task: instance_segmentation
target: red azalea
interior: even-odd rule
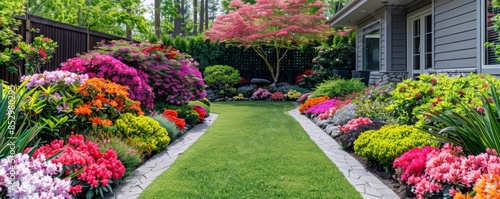
[[[42,57],[45,61],[47,59],[47,55],[45,51],[43,49],[39,49],[39,53]]]
[[[432,85],[434,85],[438,82],[437,81],[436,79],[432,79],[431,82]]]
[[[82,192],[82,186],[79,184],[75,186],[71,186],[70,189],[70,193],[74,195],[76,195],[78,193]]]
[[[19,46],[15,46],[17,47],[14,47],[13,52],[16,53],[21,53],[21,50]]]
[[[417,100],[418,98],[419,100],[422,96],[422,94],[418,93],[416,95]]]
[[[312,71],[310,70],[306,70],[304,74],[307,75],[311,75],[312,73]]]

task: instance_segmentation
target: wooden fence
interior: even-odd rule
[[[125,38],[89,30],[85,28],[74,26],[39,17],[31,15],[28,15],[24,18],[19,20],[23,21],[18,33],[23,36],[24,41],[31,43],[34,37],[41,35],[48,37],[58,43],[58,47],[56,49],[55,56],[50,61],[50,63],[46,64],[42,70],[47,70],[51,71],[59,68],[60,63],[64,62],[68,59],[74,57],[78,53],[83,53],[93,49],[97,42],[119,39],[125,39]],[[0,66],[0,79],[4,80],[10,83],[17,84],[19,81],[17,75],[8,72],[5,66]],[[29,32],[30,28],[36,30],[36,32]],[[24,63],[17,63],[23,66],[24,71]]]

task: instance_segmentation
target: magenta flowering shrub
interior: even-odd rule
[[[342,101],[335,99],[331,99],[326,101],[325,101],[315,105],[306,110],[306,114],[312,114],[317,115],[322,114],[326,112],[331,108],[342,102]]]
[[[65,71],[70,71],[88,75],[91,78],[95,77],[108,79],[112,81],[129,87],[129,98],[140,101],[143,106],[151,109],[154,108],[154,94],[149,84],[148,74],[141,70],[137,70],[134,68],[128,66],[119,60],[109,55],[103,55],[97,52],[80,55],[79,57],[69,59],[65,62],[61,64],[61,69]]]
[[[415,148],[405,153],[396,159],[393,163],[393,167],[397,169],[401,169],[401,173],[400,178],[401,181],[406,181],[409,176],[421,176],[424,172],[427,159],[427,155],[431,152],[439,152],[439,148],[436,147],[426,146],[422,148]]]
[[[55,164],[50,161],[46,161],[44,155],[37,158],[31,158],[26,154],[17,154],[11,158],[5,158],[0,160],[0,197],[19,198],[55,198],[53,199],[63,198],[70,199],[71,197],[70,192],[71,182],[68,178],[64,180],[57,177],[63,170],[61,163]],[[11,180],[10,173],[13,168],[15,175],[14,181]],[[13,181],[16,184],[12,184]]]
[[[253,93],[251,98],[254,99],[258,100],[260,99],[264,99],[268,98],[271,94],[268,90],[263,88],[260,88],[258,89]]]
[[[72,72],[64,71],[45,71],[45,72],[38,74],[28,75],[21,77],[21,83],[28,79],[28,81],[25,86],[28,88],[32,88],[34,87],[47,85],[64,84],[74,84],[81,85],[85,83],[85,81],[89,79],[89,76],[86,74],[82,74],[80,75]]]
[[[455,147],[449,144],[445,144],[441,150],[432,150],[427,153],[425,164],[425,168],[423,173],[416,172],[412,173],[408,176],[407,183],[408,184],[413,186],[413,191],[419,199],[422,199],[429,196],[434,196],[449,195],[453,197],[458,192],[464,193],[472,191],[472,189],[475,185],[476,181],[483,175],[488,174],[500,174],[500,158],[495,150],[487,149],[487,152],[475,156],[471,155],[468,156],[462,155],[462,148],[457,146]],[[403,174],[407,171],[403,170]]]
[[[152,88],[155,95],[155,101],[160,102],[165,102],[171,104],[186,104],[190,101],[201,100],[206,96],[205,90],[206,86],[203,80],[201,72],[197,69],[198,63],[188,55],[180,52],[172,48],[167,48],[158,44],[144,43],[137,44],[126,41],[112,41],[111,44],[101,44],[97,47],[97,51],[101,53],[110,55],[131,67],[144,72],[149,75],[149,84]]]

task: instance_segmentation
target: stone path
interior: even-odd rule
[[[167,149],[154,156],[130,174],[130,176],[126,177],[122,184],[113,190],[115,194],[109,194],[104,197],[107,199],[134,199],[139,197],[143,190],[157,177],[170,167],[177,158],[204,134],[208,127],[212,125],[219,115],[210,113],[209,117],[206,118],[204,123],[200,124],[189,130],[186,134],[179,138],[169,145]]]
[[[346,178],[365,199],[399,199],[399,196],[391,189],[384,184],[375,176],[371,173],[365,170],[364,166],[353,157],[342,149],[340,145],[320,128],[305,116],[299,113],[298,109],[290,110],[289,112],[301,125],[311,138],[324,152],[332,162],[336,165]]]

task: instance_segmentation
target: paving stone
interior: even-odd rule
[[[383,189],[388,187],[386,185],[381,183],[369,182],[369,186],[372,188],[377,189]]]
[[[376,197],[372,195],[364,193],[362,193],[361,196],[365,199],[381,199],[381,197]]]
[[[366,193],[377,197],[381,197],[384,195],[382,194],[377,190],[373,188],[366,186],[365,185],[365,189]]]
[[[360,180],[356,178],[348,177],[345,178],[352,184],[350,185],[354,185],[352,186],[360,185],[367,186],[367,182],[365,181]]]
[[[363,180],[367,182],[380,182],[380,180],[376,177],[372,175],[363,175],[358,179]],[[370,174],[369,172],[368,174]]]
[[[355,185],[354,187],[357,191],[361,193],[365,193],[365,185]]]

